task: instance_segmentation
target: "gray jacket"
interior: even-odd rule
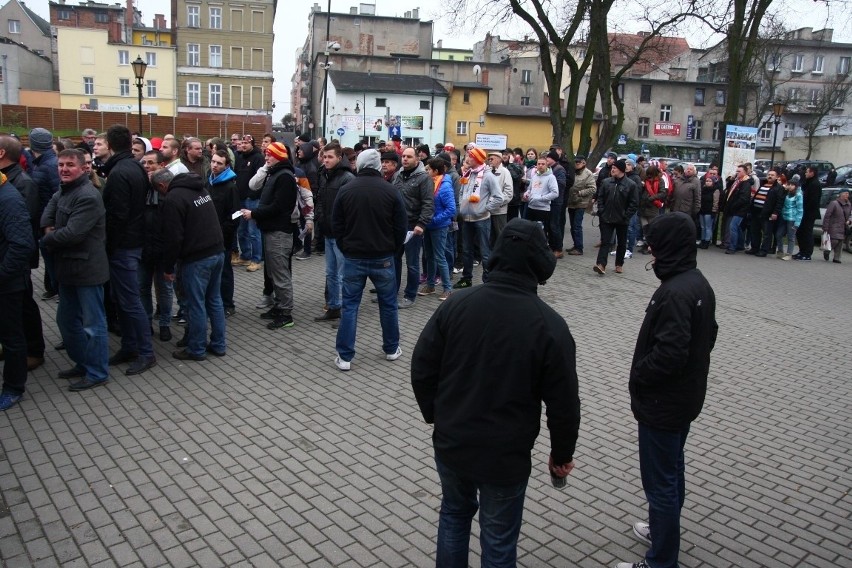
[[[424,231],[432,219],[434,212],[434,181],[426,172],[422,162],[418,162],[413,171],[409,173],[402,169],[398,170],[394,175],[392,183],[400,192],[404,200],[408,221],[408,229],[410,230],[419,225]]]
[[[492,213],[496,215],[507,214],[509,202],[512,200],[514,192],[514,188],[511,174],[508,169],[502,165],[492,172],[497,179],[502,192],[502,206]]]
[[[43,237],[42,242],[49,251],[53,252],[57,279],[61,285],[76,286],[95,286],[104,284],[109,278],[109,268],[105,245],[106,236],[105,223],[105,210],[101,195],[92,185],[86,175],[82,175],[75,181],[60,185],[60,190],[54,194],[44,211],[41,220],[41,227],[55,227],[53,231]]]
[[[588,207],[590,199],[595,195],[597,188],[594,174],[585,167],[581,170],[575,170],[575,176],[573,185],[568,189],[568,202],[567,207],[574,209],[584,209]]]
[[[671,196],[671,204],[670,208],[672,212],[683,212],[693,217],[699,213],[701,202],[701,188],[697,176],[685,176],[678,178],[674,181],[674,189]]]

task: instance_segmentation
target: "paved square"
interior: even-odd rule
[[[55,373],[69,366],[65,354],[48,348],[47,364],[30,375],[27,394],[20,406],[0,415],[0,558],[3,566],[197,566],[424,567],[433,565],[440,490],[432,458],[430,427],[423,423],[409,386],[410,355],[422,326],[439,303],[436,296],[419,298],[412,309],[400,311],[403,357],[388,363],[382,355],[377,305],[365,300],[361,310],[356,357],[348,374],[333,366],[335,329],[311,319],[322,312],[323,257],[295,263],[295,328],[269,332],[254,306],[260,295],[263,274],[236,270],[238,312],[228,320],[228,356],[199,363],[172,360],[174,344],[155,341],[159,366],[138,377],[126,377],[115,368],[109,386],[75,395]],[[699,265],[716,290],[720,333],[712,358],[707,401],[687,443],[687,499],[683,513],[682,567],[852,567],[852,367],[848,353],[852,344],[852,257],[839,266],[821,260],[804,263],[726,255],[715,249],[699,252]],[[636,334],[656,281],[642,254],[625,262],[625,275],[594,275],[593,248],[583,257],[565,257],[540,295],[565,317],[577,342],[583,413],[575,469],[564,492],[551,488],[546,470],[546,428],[536,448],[519,548],[521,567],[610,566],[617,560],[639,560],[645,549],[630,533],[630,522],[645,518],[645,503],[639,480],[635,423],[629,410],[627,379]],[[54,301],[40,301],[48,344],[58,343]],[[471,565],[479,566],[476,537],[472,539]],[[586,241],[597,242],[596,229],[587,227]]]

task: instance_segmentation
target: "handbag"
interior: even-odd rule
[[[821,242],[821,250],[826,251],[831,251],[832,249],[831,240],[830,236],[828,232],[823,232]]]

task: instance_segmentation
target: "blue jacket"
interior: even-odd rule
[[[40,206],[39,213],[43,212],[54,193],[60,188],[60,180],[58,172],[58,159],[56,153],[52,148],[32,160],[30,176],[33,181],[38,186],[39,200]]]
[[[438,229],[450,226],[456,214],[453,180],[449,174],[444,174],[437,192],[433,195],[434,211],[431,222],[427,225],[426,229]]]
[[[803,216],[803,194],[801,189],[797,189],[795,195],[791,195],[787,192],[785,196],[782,212],[782,219],[785,221],[793,221],[795,226],[799,226]]]
[[[7,182],[0,185],[0,294],[18,292],[25,290],[30,267],[29,262],[30,256],[36,246],[29,217],[24,199],[17,189]]]

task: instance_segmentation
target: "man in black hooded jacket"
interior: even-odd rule
[[[648,305],[636,344],[629,380],[631,407],[638,424],[639,457],[642,483],[649,505],[649,523],[638,522],[633,525],[633,534],[651,546],[645,558],[637,563],[618,563],[617,568],[677,567],[680,535],[680,512],[685,498],[684,447],[691,423],[700,413],[705,398],[711,351],[716,341],[718,326],[715,320],[715,297],[713,289],[696,266],[695,224],[688,214],[677,212],[655,218],[645,228],[645,240],[654,258],[653,269],[661,283]]]
[[[514,565],[526,486],[531,472],[531,451],[540,430],[542,401],[545,405],[551,444],[549,471],[557,478],[565,478],[573,468],[573,457],[581,418],[574,341],[564,319],[537,296],[537,286],[551,276],[557,263],[539,224],[516,217],[506,225],[488,262],[489,278],[485,284],[456,292],[441,304],[420,335],[411,360],[411,379],[414,393],[425,421],[434,425],[433,440],[435,459],[443,493],[438,532],[437,566],[466,566],[471,520],[479,506],[483,564],[506,566]],[[498,347],[525,337],[518,349],[506,350]],[[511,329],[500,322],[512,321]]]

